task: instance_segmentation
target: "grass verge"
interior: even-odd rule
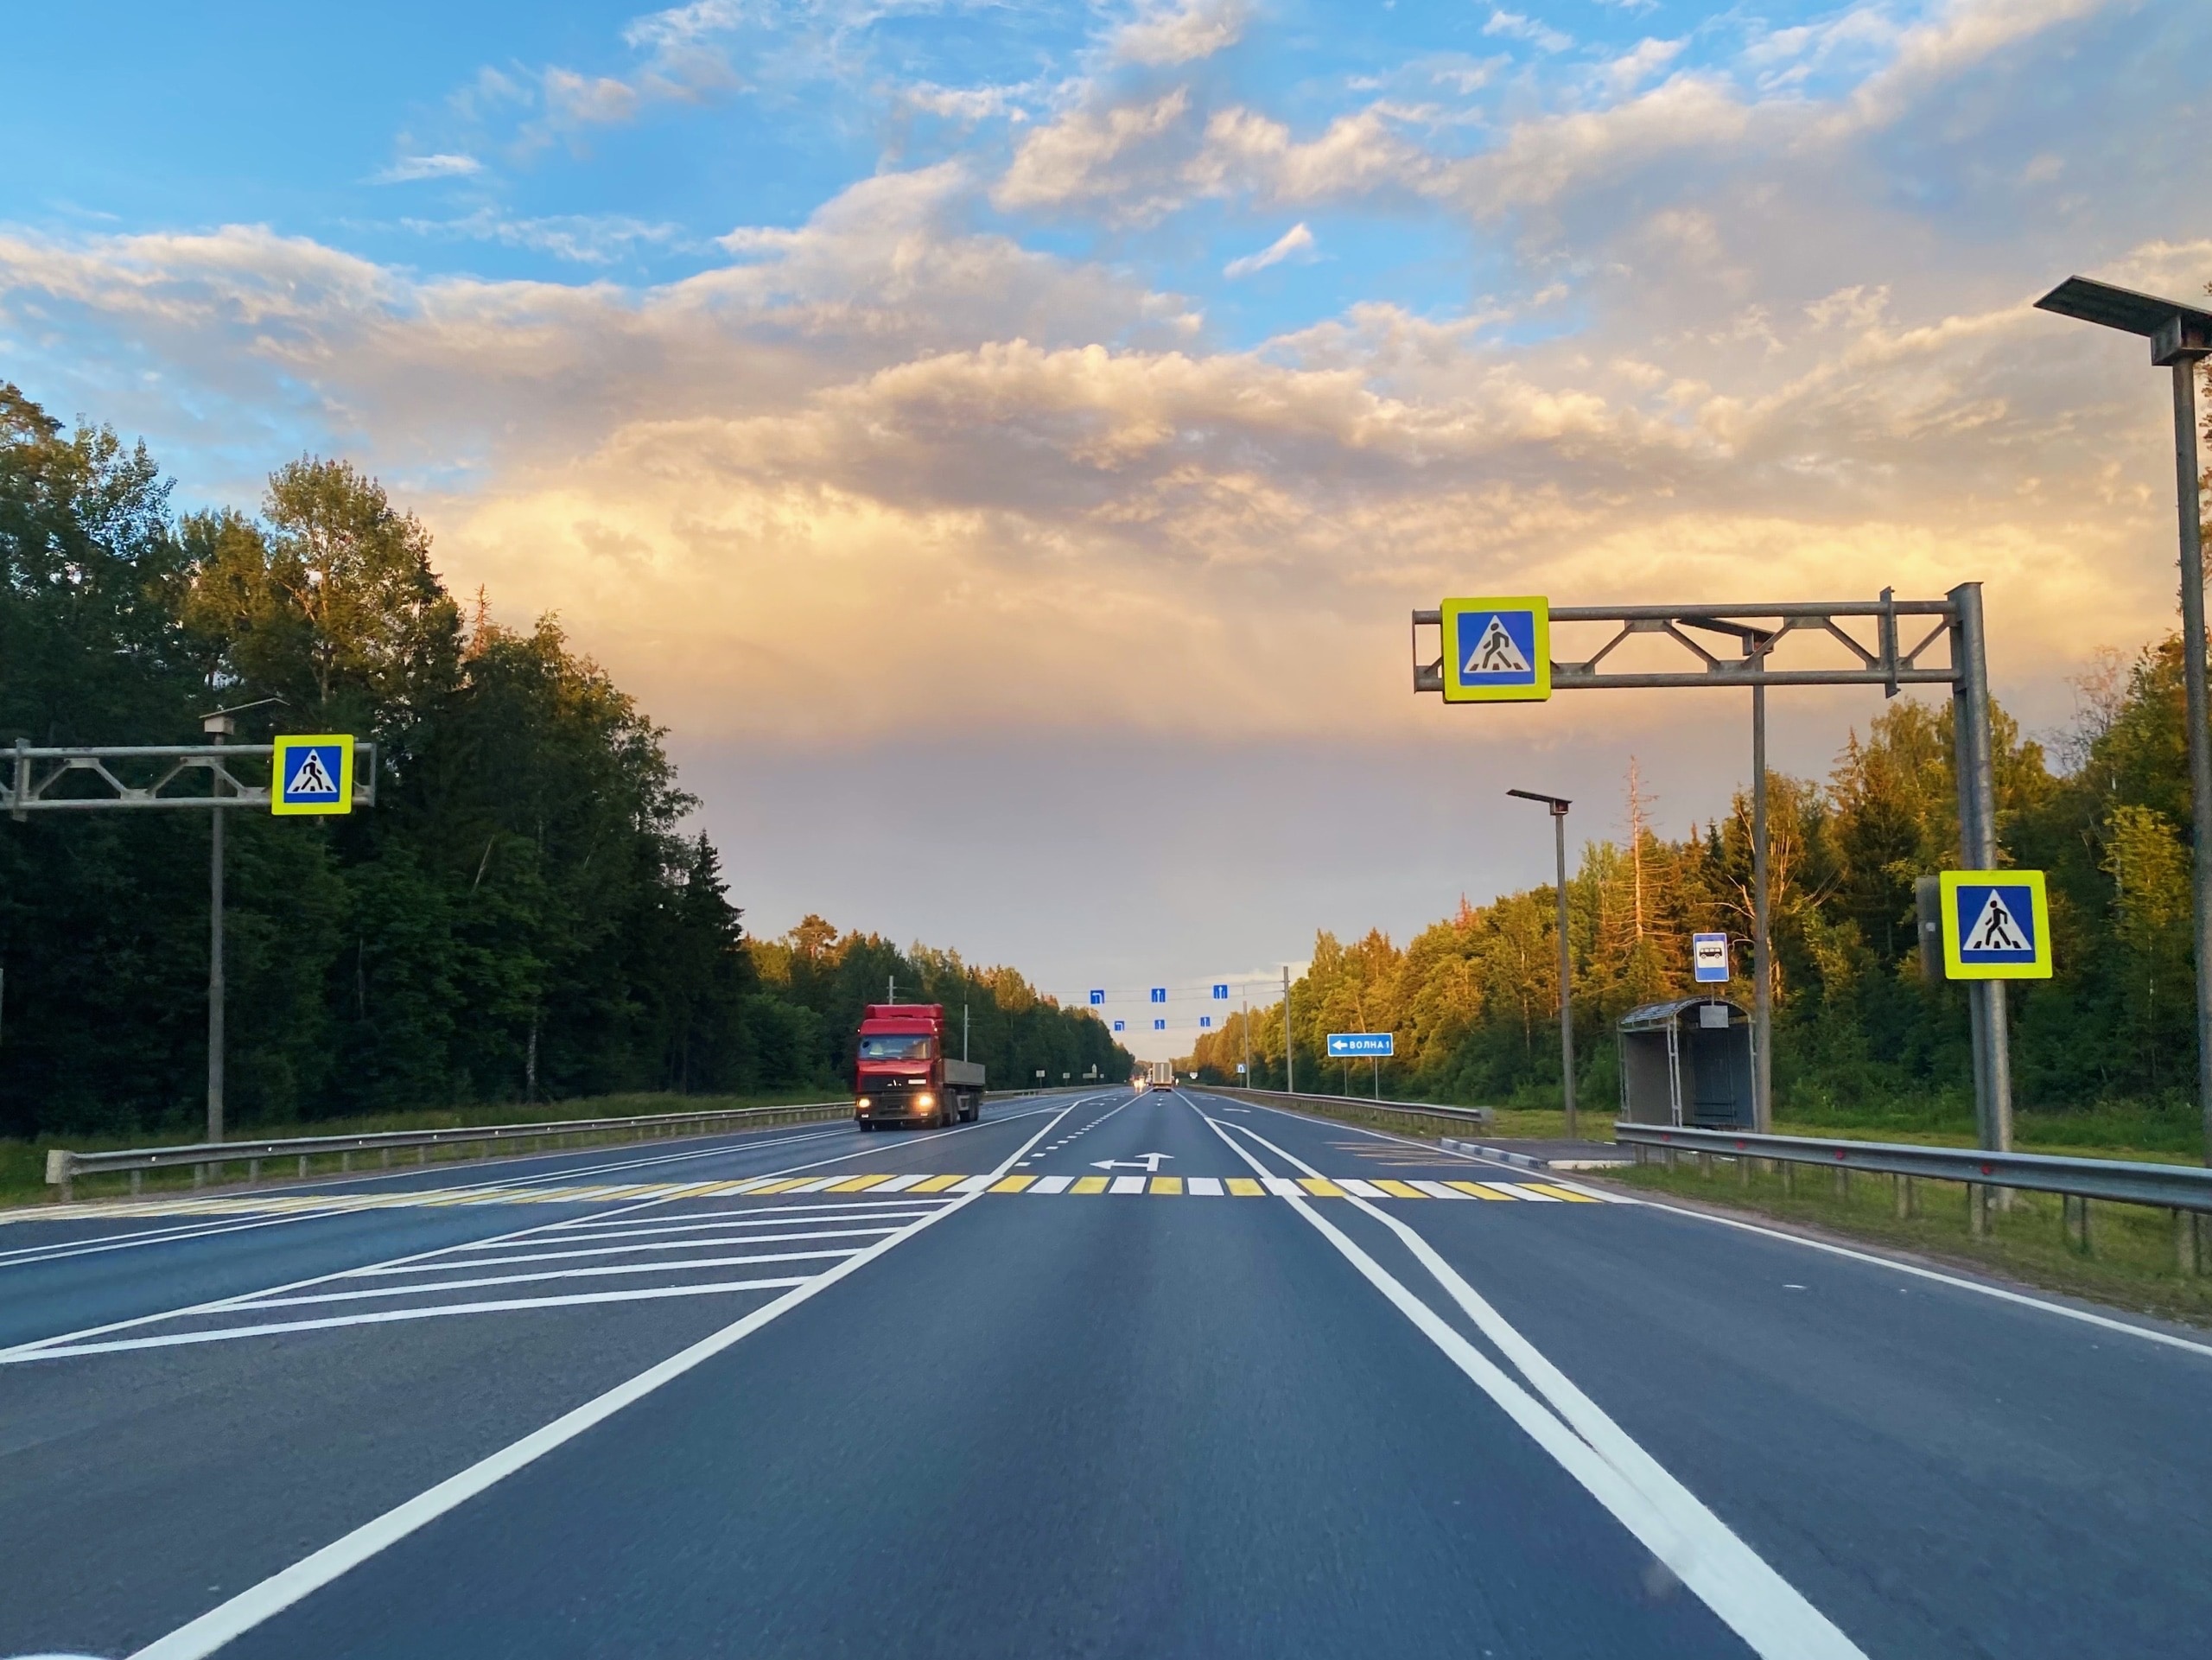
[[[257,1123],[233,1128],[232,1136],[263,1139],[487,1127],[518,1123],[555,1123],[784,1105],[837,1099],[838,1090],[817,1088],[741,1096],[633,1092],[524,1105],[512,1103],[292,1123]],[[33,1141],[0,1140],[0,1208],[36,1205],[59,1199],[44,1180],[46,1151],[58,1146],[81,1152],[191,1144],[200,1138],[196,1131],[181,1129],[167,1133],[143,1131],[124,1137],[58,1135]],[[115,1197],[128,1193],[127,1175],[80,1178],[75,1185],[78,1199]],[[188,1169],[146,1173],[143,1182],[148,1193],[192,1187]],[[582,1146],[630,1139],[632,1132],[617,1130],[574,1137],[566,1145]],[[456,1161],[469,1154],[467,1143],[429,1149],[433,1162]],[[334,1154],[310,1161],[310,1174],[334,1173],[340,1165]],[[232,1181],[243,1174],[242,1167],[232,1167]],[[412,1149],[396,1157],[413,1159]]]
[[[1756,1167],[1757,1162],[1714,1158],[1709,1176],[1693,1163],[1670,1170],[1658,1164],[1640,1165],[1613,1178],[1632,1188],[1674,1194],[1864,1242],[1906,1250],[1924,1257],[2140,1313],[2212,1326],[2212,1277],[2182,1274],[2175,1219],[2171,1212],[2139,1205],[2089,1201],[2087,1249],[2069,1231],[2061,1196],[2014,1192],[2009,1209],[1991,1208],[1988,1232],[1978,1237],[1971,1232],[1964,1185],[1920,1178],[1910,1185],[1913,1215],[1898,1216],[1898,1179],[1857,1172],[1839,1184],[1840,1171],[1799,1167],[1793,1179]],[[2212,1220],[2206,1221],[2204,1251],[2212,1259]]]

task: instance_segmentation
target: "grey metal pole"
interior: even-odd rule
[[[1242,1081],[1246,1088],[1253,1087],[1253,1076],[1251,1069],[1251,1040],[1249,991],[1243,997],[1243,1017],[1242,1021],[1244,1063]]]
[[[963,1052],[962,1059],[964,1064],[969,1060],[969,1005],[963,1002]]]
[[[225,1140],[225,1023],[226,985],[224,956],[225,933],[225,809],[219,805],[211,809],[210,915],[210,953],[207,1002],[207,1107],[206,1139],[212,1143]],[[202,724],[213,744],[220,746],[227,736],[232,722],[226,717],[214,717]],[[222,793],[219,770],[213,780],[213,793]]]
[[[2179,528],[2179,579],[2194,841],[2194,914],[2198,1090],[2204,1130],[2204,1160],[2212,1165],[2212,709],[2208,709],[2207,647],[2195,385],[2197,359],[2184,353],[2171,363]]]
[[[1292,995],[1288,966],[1285,964],[1282,972],[1284,1014],[1284,1032],[1286,1045],[1286,1093],[1294,1093],[1294,1045],[1292,1034]]]
[[[1752,800],[1754,1022],[1754,1126],[1757,1133],[1772,1133],[1772,983],[1768,851],[1765,687],[1752,687]]]
[[[1995,869],[1998,857],[1995,824],[1993,752],[1980,583],[1959,584],[1948,595],[1956,608],[1955,657],[1959,673],[1955,692],[1955,753],[1958,782],[1961,858],[1965,868]],[[2003,981],[1974,981],[1967,987],[1974,1027],[1978,1130],[1984,1146],[2008,1151],[2012,1144],[2007,1002]]]
[[[1567,881],[1566,805],[1562,803],[1553,803],[1551,810],[1554,823],[1557,876],[1557,924],[1560,950],[1560,1035],[1562,1063],[1562,1095],[1567,1136],[1570,1140],[1579,1139],[1575,1091],[1574,1059],[1571,1004],[1571,952],[1569,937],[1569,912]]]

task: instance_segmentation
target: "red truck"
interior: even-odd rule
[[[884,1004],[865,1006],[855,1046],[855,1120],[863,1131],[890,1123],[941,1126],[980,1119],[985,1081],[984,1067],[946,1054],[944,1011],[939,1004]]]

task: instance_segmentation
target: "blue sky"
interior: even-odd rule
[[[1630,601],[1928,591],[1986,581],[1999,690],[2039,729],[2063,725],[2082,665],[2167,626],[2172,512],[2159,398],[2133,346],[2058,326],[2027,302],[2070,270],[2185,294],[2212,282],[2212,200],[2202,189],[2212,12],[2198,0],[1884,0],[1739,7],[1666,0],[1389,6],[1199,0],[1113,6],[696,3],[687,6],[48,7],[13,17],[0,77],[0,372],[51,405],[146,436],[189,501],[251,502],[268,469],[306,448],[357,459],[425,517],[448,577],[516,616],[551,609],[667,722],[758,923],[774,932],[810,908],[1023,963],[1057,988],[1211,979],[1300,954],[1314,927],[1410,929],[1489,891],[1542,879],[1543,847],[1488,805],[1498,777],[1614,802],[1630,754],[1679,827],[1719,805],[1742,764],[1672,705],[1591,699],[1472,722],[1405,691],[1404,612],[1457,590]],[[842,820],[855,779],[893,766],[944,810],[884,856]],[[1818,772],[1868,709],[1808,701],[1781,718],[1788,764]],[[1173,828],[1118,816],[1128,779],[1155,780],[1188,809]],[[1246,817],[1268,797],[1301,802],[1290,822]]]

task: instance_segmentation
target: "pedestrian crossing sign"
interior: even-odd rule
[[[2052,977],[2051,941],[2044,874],[2038,871],[1946,871],[1940,875],[1945,975],[1951,979],[2043,979]]]
[[[1445,701],[1547,701],[1551,694],[1548,600],[1541,596],[1446,599],[1441,606]]]
[[[350,813],[353,801],[354,740],[348,735],[281,735],[274,740],[270,796],[271,813],[277,815],[321,815]]]

